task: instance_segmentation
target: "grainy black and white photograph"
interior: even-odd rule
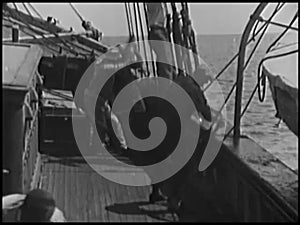
[[[218,222],[298,222],[298,3],[286,2],[217,3],[187,2],[92,2],[39,2],[2,2],[2,9],[2,158],[2,222]]]

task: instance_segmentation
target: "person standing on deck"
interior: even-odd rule
[[[43,190],[39,189],[35,189],[26,194],[13,194],[7,195],[2,197],[2,217],[5,222],[6,215],[12,212],[16,212],[16,219],[14,216],[14,221],[8,221],[11,222],[66,222],[63,212],[56,207],[56,203],[51,194]]]
[[[169,78],[167,79],[174,80],[174,74],[172,64],[172,56],[171,47],[165,43],[161,42],[151,42],[151,40],[160,41],[164,41],[169,42],[168,34],[167,32],[166,25],[167,17],[166,19],[165,9],[166,5],[162,3],[146,3],[149,29],[149,35],[148,39],[150,40],[150,46],[156,55],[157,76],[162,77]],[[149,202],[154,202],[164,200],[167,198],[162,195],[160,190],[163,183],[152,184],[152,192],[149,197]],[[169,62],[169,64],[160,63],[159,61]]]
[[[105,58],[95,63],[93,75],[89,84],[84,93],[85,109],[90,120],[94,117],[91,115],[95,112],[88,108],[92,101],[96,98],[96,106],[95,113],[96,125],[100,127],[99,131],[100,138],[104,144],[117,148],[121,147],[121,150],[126,150],[127,146],[125,136],[123,132],[121,124],[118,118],[120,116],[119,112],[113,112],[110,110],[116,96],[123,86],[138,78],[133,76],[132,77],[131,69],[143,68],[141,62],[137,63],[141,57],[132,43],[125,46],[119,45],[112,48],[105,56]],[[103,87],[98,96],[97,93],[101,74],[109,72],[109,69],[114,76],[111,76]],[[144,111],[143,106],[137,104],[138,109],[136,110]],[[130,37],[128,43],[134,42],[134,37]],[[123,65],[129,64],[132,63],[132,64],[123,68]],[[115,140],[113,133],[115,134],[118,140]],[[110,127],[109,119],[112,122]],[[137,93],[138,93],[138,90],[133,90]]]
[[[168,33],[166,27],[166,23],[167,19],[165,11],[166,5],[165,3],[146,3],[148,20],[149,28],[150,30],[148,39],[151,40],[162,41],[169,42]],[[157,75],[163,77],[173,80],[174,78],[174,74],[172,64],[172,51],[171,46],[166,43],[160,42],[151,43],[150,41],[150,46],[156,55],[156,59]],[[169,62],[168,64],[160,63],[159,61]]]
[[[179,76],[173,81],[178,85],[182,87],[189,95],[193,101],[197,110],[195,112],[188,107],[182,107],[186,109],[185,110],[184,115],[182,115],[181,119],[185,120],[187,125],[181,128],[181,132],[183,136],[192,136],[198,139],[198,144],[196,149],[189,160],[178,172],[168,179],[164,181],[161,187],[162,193],[168,196],[168,206],[169,210],[176,211],[178,210],[181,204],[182,198],[188,190],[188,183],[198,171],[198,166],[208,142],[210,134],[212,123],[212,118],[211,109],[208,103],[204,94],[199,85],[195,82],[191,76]],[[200,136],[198,137],[194,136],[195,135],[192,131],[195,126],[200,126]],[[182,154],[185,154],[193,150],[188,145],[182,150]],[[172,95],[172,91],[167,94]],[[185,104],[183,101],[182,104],[184,106]],[[171,117],[170,120],[174,120]]]
[[[97,134],[96,130],[98,130],[100,138],[104,145],[108,146],[107,147],[112,145],[112,140],[111,140],[109,127],[107,123],[108,119],[112,119],[113,126],[115,124],[118,132],[116,134],[120,142],[120,146],[113,146],[116,147],[126,148],[126,142],[118,121],[115,115],[111,111],[110,103],[113,102],[114,96],[113,90],[114,82],[114,76],[110,77],[110,78],[103,87],[98,96],[97,93],[99,83],[100,75],[106,71],[110,69],[113,73],[116,69],[114,67],[122,58],[121,54],[118,53],[120,52],[114,53],[111,52],[106,54],[106,58],[100,61],[96,61],[93,66],[93,74],[87,88],[85,89],[84,94],[84,98],[85,110],[89,119],[92,120],[94,113],[95,117],[96,127],[93,127],[93,133]],[[96,106],[95,111],[89,108],[90,105],[93,100],[96,100]],[[108,65],[108,68],[105,68],[105,65]]]

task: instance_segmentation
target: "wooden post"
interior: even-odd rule
[[[17,25],[13,25],[12,28],[12,42],[18,42],[19,40],[19,26]]]

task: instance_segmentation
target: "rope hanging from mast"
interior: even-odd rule
[[[125,9],[126,15],[128,26],[129,36],[132,36],[133,35],[132,26],[129,16],[129,11],[127,3],[125,3]]]
[[[69,4],[75,13],[79,18],[81,21],[82,22],[84,22],[85,21],[78,11],[72,4],[73,3],[69,3]]]
[[[149,69],[148,60],[146,48],[145,38],[144,33],[144,29],[142,21],[141,13],[139,4],[137,3],[138,14],[140,23],[141,36],[142,36],[143,43],[143,47],[146,61],[147,75],[148,77],[149,75]]]
[[[168,40],[171,44],[172,63],[174,66],[175,68],[177,64],[176,63],[176,59],[174,53],[172,41],[172,35],[171,37],[172,29],[171,24],[172,20],[171,18],[171,14],[168,9],[167,3],[164,2],[165,13],[166,17],[166,28],[168,35]]]
[[[32,18],[33,16],[32,14],[26,5],[25,3],[22,3],[23,6],[27,12]]]
[[[172,24],[173,38],[174,44],[181,45],[182,45],[183,41],[182,40],[182,33],[180,24],[180,20],[179,15],[177,11],[177,8],[175,3],[171,3],[172,13]],[[175,54],[178,68],[184,68],[183,55],[181,48],[175,48]],[[181,70],[179,70],[178,73],[178,75],[183,75]]]
[[[149,25],[148,16],[146,5],[146,3],[143,3],[144,12],[146,24],[147,32],[148,37],[149,37],[150,31]],[[154,76],[156,76],[157,72],[156,74],[155,62],[154,64],[154,58],[153,51],[150,50],[151,59],[152,63],[152,71]]]
[[[191,23],[188,16],[187,6],[185,3],[181,3],[182,8],[181,11],[182,27],[183,45],[185,48],[183,51],[184,60],[188,74],[192,74],[192,64],[191,62],[192,58],[190,54],[191,44],[191,27],[190,25]]]
[[[30,7],[35,13],[37,15],[38,15],[39,18],[43,20],[43,18],[39,12],[37,11],[31,3],[27,3]]]
[[[58,52],[61,53],[63,49],[68,52],[76,56],[81,55],[85,57],[86,55],[82,53],[78,53],[77,51],[73,50],[73,46],[69,46],[74,44],[73,43],[69,41],[67,41],[63,39],[55,32],[51,30],[46,30],[49,32],[55,35],[60,41],[63,45],[59,45],[59,43],[50,39],[47,39],[45,36],[46,32],[44,31],[35,29],[34,27],[28,19],[29,18],[24,18],[24,17],[17,9],[15,3],[14,6],[16,10],[14,10],[9,7],[6,8],[6,10],[9,14],[9,16],[13,18],[17,21],[21,21],[21,23],[11,21],[12,23],[16,23],[24,28],[25,28],[31,32],[40,36],[44,38],[38,41],[41,43],[42,42],[46,42],[50,43],[54,46],[56,46],[59,48]],[[32,35],[29,35],[35,38],[33,39],[38,39]],[[46,46],[47,46],[47,44],[43,43],[42,44]],[[23,30],[24,33],[29,33],[27,32]]]
[[[131,10],[129,3],[124,3],[128,5],[127,6],[129,14],[129,18],[128,18],[130,22],[131,28],[131,32],[132,30],[131,35],[134,36],[135,36],[134,31],[133,24],[133,20]]]
[[[133,8],[134,12],[135,22],[136,36],[138,44],[137,47],[138,45],[138,50],[140,51],[139,35],[138,23],[137,12],[135,3],[133,3]]]

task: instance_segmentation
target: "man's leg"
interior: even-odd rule
[[[166,199],[161,193],[160,190],[161,184],[157,183],[158,184],[153,184],[152,187],[152,191],[149,197],[149,202],[153,203],[158,201],[162,201]]]
[[[122,150],[126,150],[127,148],[126,140],[125,138],[121,124],[116,115],[111,111],[110,112],[110,117],[111,121],[112,129],[109,129],[109,133],[111,137],[111,132],[115,132],[114,133],[118,140],[117,141],[119,146],[117,146],[122,148]]]
[[[107,118],[106,113],[107,115],[107,110],[104,99],[103,98],[99,96],[99,97],[96,104],[95,113],[95,117],[97,130],[102,143],[107,146],[109,145],[110,139],[108,135],[108,131]]]

